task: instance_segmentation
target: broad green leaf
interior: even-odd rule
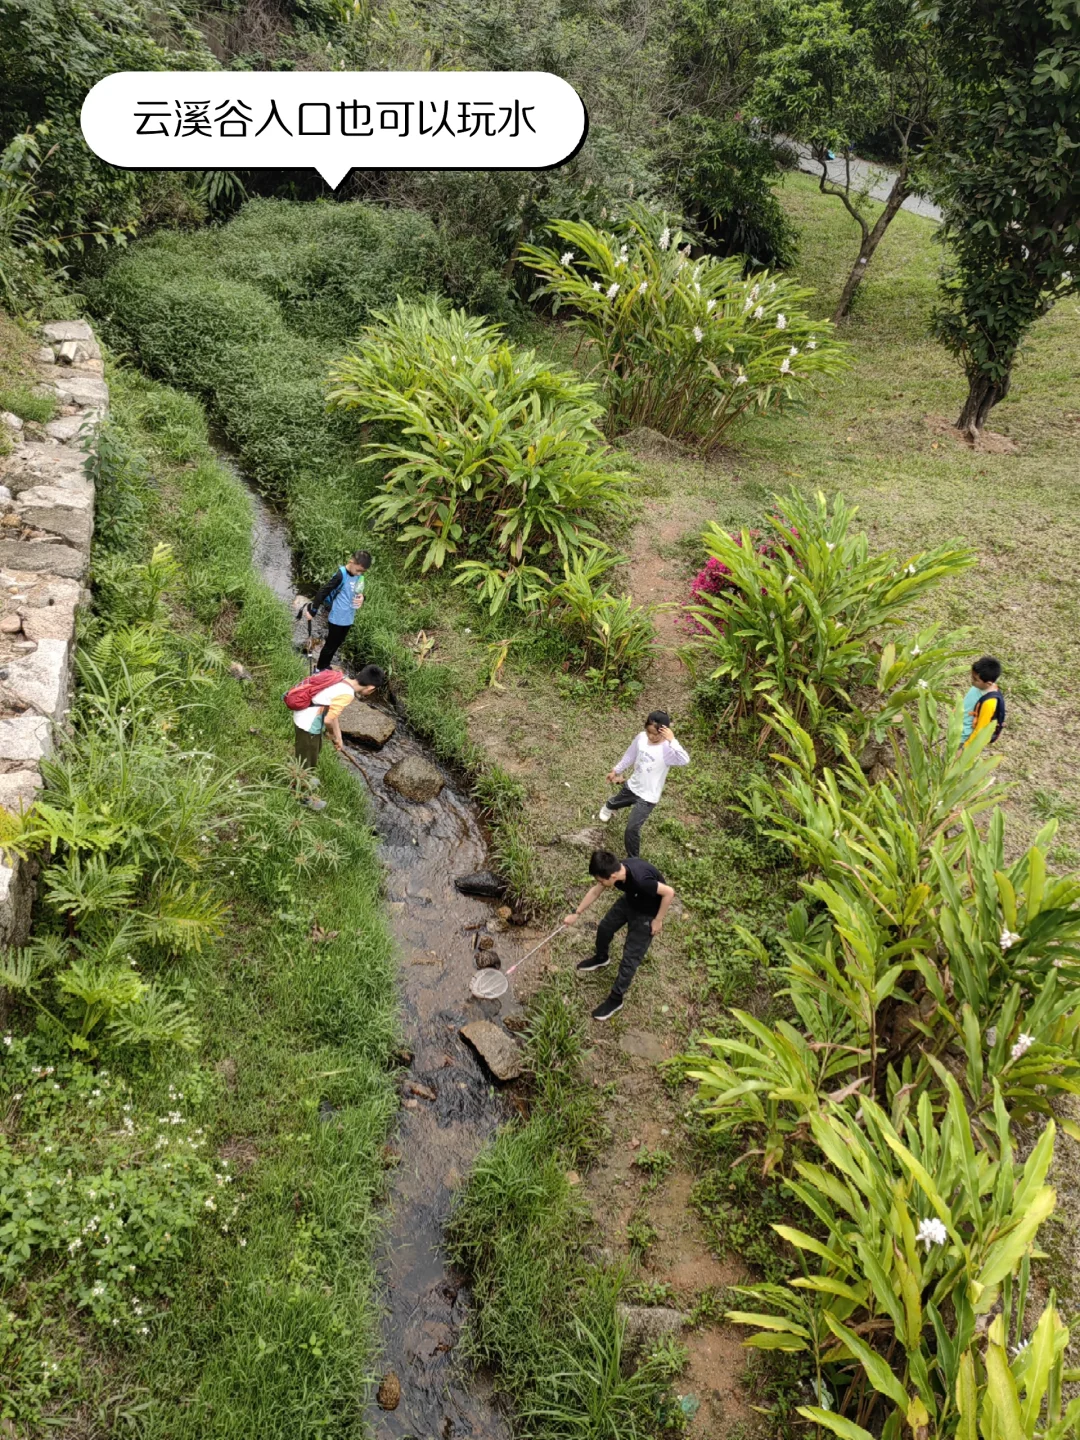
[[[1055,1191],[1050,1187],[1044,1187],[1032,1197],[1020,1215],[1014,1228],[990,1246],[978,1277],[978,1283],[984,1287],[995,1286],[1015,1272],[1041,1224],[1053,1211],[1056,1201]]]
[[[974,1361],[969,1349],[960,1357],[956,1387],[956,1403],[960,1417],[955,1440],[978,1440],[977,1417],[978,1400]]]
[[[991,1329],[991,1336],[986,1353],[987,1387],[987,1402],[994,1419],[994,1429],[997,1440],[1028,1440],[1022,1424],[1020,1406],[1016,1386],[1003,1345],[993,1339],[994,1330],[1000,1333],[1000,1324],[996,1322]]]
[[[725,1319],[735,1324],[752,1325],[765,1330],[790,1333],[809,1339],[809,1333],[805,1328],[794,1321],[771,1315],[751,1312],[732,1311],[725,1313]]]
[[[797,1413],[804,1418],[823,1427],[844,1440],[875,1440],[870,1432],[850,1420],[819,1407],[806,1406],[797,1408]]]
[[[824,1317],[829,1328],[859,1362],[875,1390],[889,1397],[902,1411],[907,1412],[909,1397],[906,1390],[882,1356],[872,1349],[856,1334],[826,1311]]]

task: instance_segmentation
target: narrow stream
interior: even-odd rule
[[[508,1096],[500,1092],[458,1030],[476,1019],[504,1020],[517,1012],[512,989],[500,1001],[477,1001],[470,996],[476,934],[491,930],[505,966],[524,948],[494,915],[493,903],[460,895],[453,877],[486,869],[487,847],[472,807],[455,791],[450,777],[437,799],[423,804],[409,803],[381,783],[389,766],[409,753],[431,758],[399,719],[394,736],[377,752],[350,745],[350,756],[367,785],[385,864],[389,915],[401,959],[400,981],[403,1039],[414,1058],[403,1090],[404,1100],[394,1144],[401,1157],[393,1172],[386,1238],[378,1261],[385,1309],[383,1371],[394,1372],[400,1383],[400,1402],[394,1410],[379,1409],[373,1396],[368,1418],[377,1440],[508,1440],[509,1428],[479,1378],[463,1379],[454,1350],[468,1311],[469,1297],[462,1280],[444,1262],[439,1249],[454,1190],[485,1141],[514,1112]],[[253,512],[254,560],[264,579],[287,606],[297,593],[286,526],[249,484]],[[306,622],[297,624],[296,643],[307,639]],[[409,1089],[414,1084],[437,1097],[432,1101]]]

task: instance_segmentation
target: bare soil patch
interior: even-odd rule
[[[934,434],[941,435],[975,453],[1002,455],[1019,454],[1021,447],[1010,436],[984,429],[973,442],[950,421],[945,417],[938,415],[925,416],[927,428]]]

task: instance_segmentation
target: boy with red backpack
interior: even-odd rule
[[[387,680],[381,667],[370,665],[363,668],[356,679],[348,678],[341,671],[325,670],[316,672],[292,688],[284,697],[285,704],[293,712],[295,754],[298,761],[307,768],[314,769],[317,764],[324,732],[329,731],[335,749],[340,752],[343,746],[339,722],[340,715],[354,699],[369,696]],[[326,803],[322,801],[311,801],[312,808],[321,809]]]

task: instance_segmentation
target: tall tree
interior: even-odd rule
[[[838,198],[859,227],[861,242],[832,318],[838,322],[847,315],[876,250],[904,201],[917,189],[918,162],[934,132],[942,94],[942,81],[936,55],[936,37],[916,8],[918,0],[804,0],[789,9],[781,43],[763,57],[754,103],[771,125],[806,145],[820,168],[820,192]],[[851,162],[851,145],[877,130],[889,132],[898,157],[897,170],[883,208],[875,219]],[[842,178],[830,175],[829,152],[843,152],[846,158]]]
[[[1080,245],[1080,0],[942,0],[934,17],[941,40],[942,63],[955,88],[937,150],[935,194],[944,211],[943,235],[952,251],[934,321],[935,334],[964,365],[969,390],[956,427],[973,440],[993,407],[1008,394],[1016,354],[1029,328],[1061,298],[1080,289],[1077,249]]]

